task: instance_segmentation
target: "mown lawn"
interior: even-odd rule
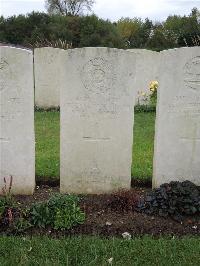
[[[50,178],[59,179],[60,156],[59,154],[60,146],[60,112],[35,112],[35,121],[36,143],[36,176],[41,178],[41,177],[46,179]]]
[[[82,265],[86,266],[93,265],[97,266],[110,265],[122,265],[126,266],[133,265],[157,265],[162,266],[171,265],[169,266],[176,265],[186,266],[193,265],[200,265],[200,242],[198,238],[169,239],[161,238],[156,240],[149,237],[145,237],[141,239],[126,240],[113,238],[114,239],[101,239],[97,237],[82,237],[59,239],[54,239],[45,237],[41,238],[35,237],[31,238],[7,237],[0,237],[0,265],[2,266],[6,265],[10,266],[15,265],[62,265],[77,266]],[[107,263],[110,258],[113,258],[112,263]]]
[[[143,112],[144,113],[136,113],[135,115],[134,132],[133,130],[134,136],[133,148],[132,173],[132,177],[138,179],[145,179],[150,180],[152,179],[153,167],[153,156],[154,142],[155,124],[155,120],[156,114],[151,112],[147,113]]]
[[[35,115],[36,143],[36,173],[37,177],[46,179],[50,178],[59,179],[59,129],[60,125],[59,120],[60,112],[36,112]],[[139,179],[144,179],[151,180],[152,176],[153,147],[154,133],[155,113],[146,113],[136,113],[135,116],[134,137],[133,154],[132,177]]]

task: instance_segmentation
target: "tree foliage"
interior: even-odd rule
[[[137,18],[122,18],[118,21],[113,23],[108,20],[101,19],[94,15],[82,16],[74,16],[72,11],[68,10],[64,15],[54,13],[50,15],[45,13],[33,12],[25,16],[23,15],[8,17],[9,18],[0,17],[0,42],[16,44],[26,46],[35,46],[37,42],[45,43],[56,42],[56,41],[68,43],[73,47],[96,46],[103,46],[129,49],[134,48],[145,48],[159,51],[165,49],[186,46],[191,46],[200,45],[200,11],[195,7],[188,16],[180,16],[176,15],[170,16],[164,22],[154,23],[148,18],[144,20]]]
[[[118,21],[117,26],[119,32],[123,39],[124,43],[127,48],[144,48],[147,41],[150,35],[151,31],[153,27],[153,22],[148,19],[147,18],[144,22],[139,18],[132,18],[134,19],[127,18],[123,18]]]
[[[83,14],[83,12],[87,10],[90,11],[94,3],[94,0],[46,0],[46,6],[48,13],[53,14],[58,14],[67,16],[68,15],[76,15]]]

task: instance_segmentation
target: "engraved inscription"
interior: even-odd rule
[[[17,119],[17,117],[19,117],[23,115],[23,112],[19,111],[17,111],[14,113],[6,112],[0,115],[0,122],[3,120],[11,121],[12,120]]]
[[[114,102],[106,101],[108,102],[102,103],[93,103],[88,101],[84,101],[80,102],[76,101],[78,102],[66,102],[66,106],[69,110],[71,112],[82,117],[91,117],[95,114],[99,113],[99,114],[108,116],[112,117],[118,114],[119,110],[120,110],[118,105]]]
[[[195,160],[198,156],[198,150],[197,143],[199,143],[200,141],[200,131],[199,122],[198,118],[195,122],[195,120],[189,121],[189,124],[186,124],[185,130],[183,130],[183,133],[180,139],[184,143],[191,143],[191,153],[189,154],[188,155],[190,159],[189,161],[188,170],[189,168],[192,174],[193,172],[194,167],[193,167]]]
[[[176,95],[172,100],[172,104],[171,102],[168,106],[168,112],[173,114],[172,115],[172,120],[175,116],[175,114],[179,116],[180,127],[179,134],[179,140],[181,143],[181,145],[186,145],[190,147],[191,147],[191,151],[187,155],[188,160],[187,169],[189,169],[192,175],[193,173],[193,169],[195,169],[195,160],[198,156],[198,152],[200,140],[200,95],[195,95],[191,93],[191,95]]]
[[[200,56],[198,56],[193,58],[188,62],[187,62],[184,68],[185,79],[184,80],[186,87],[187,87],[195,91],[200,90]]]
[[[11,141],[9,140],[11,139],[7,138],[0,137],[0,143],[7,143]]]
[[[6,78],[10,75],[8,75],[10,71],[9,65],[7,61],[3,58],[1,58],[0,63],[0,93],[3,92],[6,88]]]
[[[199,141],[200,139],[200,134],[199,119],[193,119],[191,120],[186,120],[184,121],[184,125],[185,125],[181,132],[182,135],[180,139],[186,141]]]
[[[49,65],[54,64],[55,64],[56,58],[57,58],[57,54],[55,53],[47,53],[45,57],[45,64],[51,64]]]
[[[0,62],[0,70],[2,70],[6,69],[7,66],[8,68],[8,62],[4,59],[2,58]]]
[[[4,101],[0,106],[1,109],[0,120],[5,120],[10,121],[8,120],[13,120],[23,115],[22,109],[21,111],[23,105],[21,103],[21,98],[17,97],[18,96],[14,96],[9,98],[8,97],[7,101]],[[5,108],[4,109],[4,104],[7,107]]]
[[[194,96],[178,95],[173,98],[171,103],[168,106],[168,113],[171,113],[184,114],[188,116],[199,116],[200,114],[200,96],[196,95]]]
[[[95,141],[93,142],[98,141],[108,141],[111,139],[107,137],[102,138],[98,138],[88,137],[84,137],[82,138],[86,141]]]
[[[102,94],[106,93],[110,94],[111,92],[110,91],[114,89],[116,80],[116,74],[114,74],[113,68],[109,61],[105,60],[104,58],[98,57],[90,60],[84,65],[81,74],[82,81],[84,86],[88,92],[96,94]]]

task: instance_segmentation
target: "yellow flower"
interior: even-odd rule
[[[158,81],[151,81],[149,87],[150,91],[155,92],[158,88],[159,84]]]

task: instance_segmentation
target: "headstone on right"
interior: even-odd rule
[[[156,128],[154,159],[154,169],[153,186],[157,187],[164,183],[172,181],[183,181],[188,180],[200,186],[200,47],[193,47],[191,48],[182,48],[165,51],[161,53],[159,87]]]
[[[131,172],[132,154],[135,90],[134,85],[136,61],[136,57],[133,53],[122,50],[106,48],[84,48],[63,51],[63,67],[64,65],[63,77],[61,80],[61,165],[61,192],[76,193],[88,193],[92,194],[107,193],[120,189],[126,189],[130,188],[131,182]]]

